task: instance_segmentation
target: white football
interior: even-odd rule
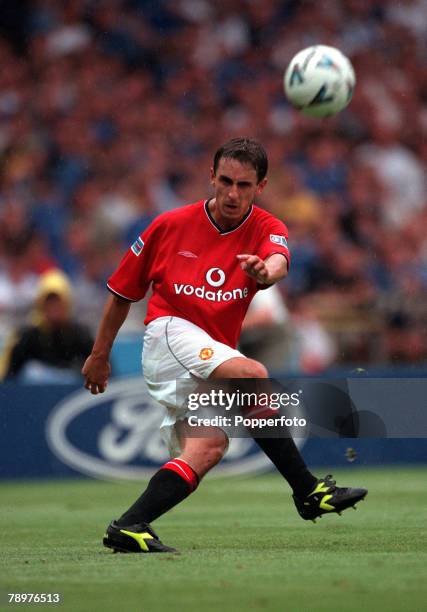
[[[286,95],[290,103],[306,115],[313,117],[328,117],[336,114],[348,105],[352,97],[356,81],[354,70],[350,61],[343,53],[336,48],[324,45],[315,45],[298,52],[291,61],[284,75],[284,87]]]

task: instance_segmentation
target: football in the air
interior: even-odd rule
[[[284,87],[286,95],[290,103],[306,115],[313,117],[328,117],[336,114],[348,105],[352,97],[356,81],[354,70],[350,61],[341,51],[334,47],[323,45],[317,45],[306,48],[295,55],[291,61],[284,75]]]

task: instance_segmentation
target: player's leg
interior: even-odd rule
[[[257,437],[255,432],[253,439],[269,458],[281,474],[287,481],[292,489],[294,502],[300,515],[303,519],[312,520],[328,512],[340,512],[363,499],[367,493],[367,489],[339,488],[330,475],[318,480],[308,469],[290,434],[279,437]],[[268,373],[265,367],[257,361],[241,357],[235,357],[222,363],[211,373],[210,378],[215,379],[242,378],[268,378]]]
[[[286,479],[293,491],[294,495],[300,496],[304,496],[311,492],[317,483],[317,479],[308,469],[291,436],[278,438],[274,438],[258,437],[254,436],[255,441],[269,458],[281,474]],[[210,378],[215,379],[242,378],[268,378],[268,373],[265,367],[257,361],[245,358],[237,357],[224,362],[213,371]]]
[[[211,379],[243,378],[268,378],[268,370],[260,362],[244,357],[233,357],[233,358],[226,360],[213,370],[209,377]]]
[[[223,353],[228,356],[241,353],[227,347],[213,345],[208,363],[201,352],[203,348],[211,346],[212,340],[207,334],[189,322],[172,317],[165,317],[152,322],[147,329],[144,340],[144,376],[149,390],[154,399],[167,407],[167,414],[161,428],[172,458],[163,465],[151,478],[146,489],[136,501],[117,521],[113,521],[108,528],[104,544],[114,549],[138,552],[152,552],[163,551],[160,541],[141,540],[141,533],[152,533],[149,523],[180,503],[194,491],[203,475],[220,460],[228,445],[228,439],[221,429],[214,427],[197,427],[197,435],[194,427],[189,427],[186,422],[187,410],[177,396],[176,380],[180,379],[191,383],[192,378],[204,378],[204,372],[199,370],[226,358]],[[116,546],[119,539],[122,547]]]
[[[178,456],[165,463],[152,477],[146,489],[136,501],[116,522],[120,526],[141,523],[149,523],[155,520],[182,501],[196,489],[201,478],[220,461],[228,445],[228,441],[223,431],[219,428],[200,426],[196,428],[188,425],[186,421],[181,421],[176,424],[177,432],[182,450]]]
[[[228,447],[228,437],[222,429],[216,427],[198,426],[189,426],[186,419],[177,423],[176,427],[182,451],[178,458],[190,465],[200,479],[221,460]]]
[[[186,420],[176,423],[177,434],[182,451],[177,457],[165,463],[154,475],[150,480],[146,489],[130,508],[116,521],[111,522],[103,542],[106,546],[122,552],[173,552],[174,550],[161,543],[149,524],[178,504],[194,492],[203,476],[220,461],[228,445],[228,440],[224,432],[220,428],[199,426],[191,428]]]

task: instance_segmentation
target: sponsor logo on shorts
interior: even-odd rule
[[[272,243],[278,244],[284,247],[288,248],[287,240],[286,240],[285,236],[280,235],[276,235],[270,234],[270,239]]]
[[[199,354],[199,358],[202,360],[208,360],[213,356],[214,352],[212,348],[202,348]]]
[[[139,256],[143,249],[144,245],[144,241],[139,237],[132,245],[131,248],[132,252],[137,256]]]

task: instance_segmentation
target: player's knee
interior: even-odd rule
[[[200,479],[221,460],[228,446],[228,438],[222,431],[221,434],[213,436],[189,439],[187,439],[184,452],[181,458],[188,462],[198,475]]]
[[[220,462],[226,450],[228,445],[227,441],[225,437],[220,437],[209,441],[204,450],[203,457],[203,461],[205,465],[205,471],[207,471],[213,467]]]
[[[254,360],[246,359],[241,365],[241,371],[240,378],[268,378],[268,372],[264,365]]]
[[[210,378],[268,378],[268,371],[260,362],[244,357],[237,357],[226,361],[217,367],[211,374]]]

